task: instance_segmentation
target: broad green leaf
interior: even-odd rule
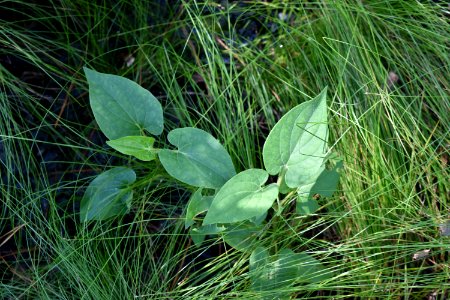
[[[117,139],[126,136],[141,136],[144,129],[154,135],[158,135],[162,133],[163,129],[163,114],[160,102],[147,90],[143,88],[136,83],[126,78],[114,75],[100,73],[90,69],[84,68],[85,73],[89,84],[89,90],[90,104],[97,122],[102,132],[111,140]]]
[[[227,229],[221,233],[224,240],[227,244],[240,251],[246,252],[250,250],[256,246],[256,240],[263,227],[263,226],[254,224],[248,221],[243,222],[235,225],[234,224],[227,227]]]
[[[131,155],[141,160],[146,161],[150,161],[155,159],[157,150],[153,148],[153,146],[155,139],[151,137],[141,136],[126,136],[118,139],[112,140],[106,142],[109,146],[122,153],[127,155]]]
[[[271,131],[264,145],[263,152],[263,158],[265,167],[269,174],[276,175],[282,171],[285,172],[285,181],[287,186],[291,188],[296,188],[314,181],[319,174],[322,167],[327,149],[327,118],[326,95],[326,88],[317,97],[310,101],[305,102],[291,109],[287,114],[280,119]]]
[[[203,188],[199,188],[194,194],[193,193],[188,203],[185,222],[185,229],[189,228],[190,226],[194,224],[194,220],[195,216],[199,214],[208,210],[212,202],[213,198],[213,196],[203,196],[202,193]]]
[[[217,234],[227,229],[223,226],[219,226],[216,224],[212,224],[210,225],[203,226],[196,228],[191,228],[190,233],[190,235],[196,246],[200,246],[201,244],[204,240],[207,235],[210,235]]]
[[[331,197],[335,191],[337,187],[339,180],[339,173],[336,171],[342,167],[342,161],[338,161],[334,169],[330,170],[324,169],[317,178],[315,182],[305,185],[301,187],[297,190],[298,195],[297,202],[297,213],[302,215],[306,215],[314,213],[319,207],[317,200],[313,198],[316,194],[322,197]]]
[[[254,217],[258,217],[265,213],[272,205],[278,195],[278,187],[275,183],[262,187],[268,178],[268,173],[260,169],[249,169],[238,174],[225,183],[215,196],[211,205],[204,219],[203,225],[218,223],[230,223],[247,220]]]
[[[202,130],[190,127],[172,130],[168,135],[168,139],[170,143],[178,148],[178,150],[161,149],[158,154],[161,162],[166,171],[173,177],[192,186],[218,189],[228,180],[236,174],[231,158],[223,146],[212,136],[208,133]]]
[[[134,171],[130,169],[122,167],[117,167],[100,174],[90,183],[86,190],[80,206],[80,220],[83,222],[93,220],[103,220],[112,217],[126,214],[130,208],[132,197],[132,191],[129,187],[136,179],[136,175]]]

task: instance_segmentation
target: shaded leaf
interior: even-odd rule
[[[188,203],[185,222],[185,229],[189,228],[190,226],[194,224],[194,220],[195,216],[199,214],[208,210],[212,202],[213,198],[213,196],[203,196],[202,193],[203,188],[199,188],[194,194],[193,193]]]
[[[250,257],[249,266],[249,274],[251,279],[252,285],[252,289],[255,291],[263,291],[267,290],[267,285],[270,284],[271,279],[270,275],[270,271],[268,268],[270,261],[270,256],[268,250],[262,247],[257,247],[252,253]]]
[[[304,252],[296,253],[289,249],[283,249],[276,255],[270,256],[267,250],[261,247],[257,247],[252,253],[250,257],[250,276],[253,290],[263,292],[272,292],[270,299],[277,298],[286,298],[290,295],[286,291],[294,282],[307,283],[316,283],[331,278],[332,274],[315,258]]]
[[[169,134],[168,141],[179,149],[175,150],[162,149],[159,153],[159,158],[166,171],[173,177],[187,184],[198,187],[212,188],[216,189],[221,187],[225,182],[236,174],[231,158],[223,146],[213,137],[208,133],[202,130],[189,127],[172,130]]]
[[[203,226],[196,228],[191,228],[190,233],[190,235],[196,246],[200,246],[204,240],[207,235],[217,234],[227,229],[223,226],[219,226],[216,224],[212,224],[210,225]]]
[[[295,262],[293,262],[296,266],[298,270],[297,277],[297,281],[307,283],[317,283],[329,279],[333,276],[333,273],[325,268],[321,262],[312,256],[305,252],[295,253]]]
[[[317,178],[315,182],[305,185],[297,189],[298,196],[297,201],[297,205],[296,209],[298,214],[305,215],[311,214],[317,211],[319,207],[319,205],[317,201],[314,197],[318,195],[322,197],[331,197],[336,190],[339,180],[339,176],[338,170],[343,167],[342,161],[338,161],[335,166],[332,170],[323,169],[323,170]]]
[[[282,249],[277,255],[269,256],[268,251],[261,247],[257,247],[252,253],[250,257],[250,276],[253,290],[261,292],[271,292],[262,294],[264,299],[288,299],[290,294],[290,293],[285,290],[288,289],[297,277],[298,273],[298,265],[297,267],[298,258],[296,254],[289,249]]]
[[[243,222],[235,225],[228,226],[226,230],[222,232],[222,236],[224,240],[227,244],[240,251],[246,252],[250,250],[256,246],[256,240],[263,227],[264,226],[256,225],[248,221]]]
[[[249,169],[238,174],[225,183],[215,196],[203,222],[204,225],[216,223],[230,223],[247,220],[254,217],[258,217],[265,213],[272,205],[278,195],[278,187],[275,183],[262,187],[262,185],[268,180],[268,175],[266,171],[259,169]]]
[[[315,213],[319,208],[320,207],[317,201],[318,200],[312,199],[314,198],[300,197],[300,196],[297,198],[296,209],[297,214],[303,215],[307,215]]]
[[[97,122],[102,132],[111,140],[127,136],[138,136],[142,135],[142,131],[146,130],[154,135],[158,135],[162,133],[163,129],[163,114],[160,102],[147,90],[143,88],[136,83],[126,78],[109,74],[104,74],[84,67],[84,69],[89,85],[89,92],[90,104]]]
[[[156,158],[156,151],[153,146],[155,139],[151,137],[141,136],[126,136],[118,139],[107,141],[106,143],[113,148],[121,153],[128,155],[131,155],[143,161],[150,161]]]
[[[80,206],[80,220],[83,222],[91,220],[104,220],[112,217],[126,214],[130,208],[132,197],[132,191],[128,186],[136,181],[136,175],[134,171],[130,169],[122,167],[117,167],[100,174],[88,185]]]

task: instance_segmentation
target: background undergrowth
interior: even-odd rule
[[[126,76],[150,90],[162,103],[166,116],[166,132],[180,126],[194,126],[210,132],[225,145],[238,171],[262,165],[261,151],[266,136],[277,120],[292,107],[311,98],[327,85],[330,111],[330,141],[333,148],[345,161],[339,191],[331,200],[320,201],[321,209],[313,216],[293,216],[274,225],[270,238],[273,245],[308,251],[322,260],[334,275],[332,280],[306,285],[299,282],[292,291],[294,296],[306,299],[344,298],[447,299],[449,292],[450,207],[449,162],[450,101],[449,8],[444,1],[209,1],[62,1],[57,2],[23,1],[3,1],[0,23],[0,176],[1,180],[0,247],[0,298],[101,299],[128,299],[137,298],[174,299],[255,298],[249,287],[247,255],[230,249],[219,241],[212,239],[199,249],[195,247],[184,230],[184,208],[191,191],[161,177],[162,166],[155,164],[150,173],[142,173],[149,167],[143,163],[131,213],[120,220],[99,222],[86,226],[78,222],[79,203],[85,188],[95,175],[111,166],[129,164],[128,160],[105,145],[105,139],[93,120],[87,97],[87,84],[81,68],[87,66],[101,72]]]

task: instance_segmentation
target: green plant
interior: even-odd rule
[[[305,252],[295,253],[289,249],[281,249],[274,255],[269,255],[269,248],[265,248],[257,240],[264,231],[264,225],[270,209],[274,209],[273,218],[280,216],[292,200],[296,200],[297,212],[301,214],[314,213],[318,206],[315,195],[331,196],[338,183],[337,169],[341,166],[340,161],[331,172],[325,168],[327,157],[327,121],[326,88],[314,99],[303,103],[290,110],[272,129],[263,147],[263,159],[266,170],[253,168],[237,173],[230,156],[224,147],[210,134],[200,129],[189,127],[174,129],[167,134],[168,141],[178,149],[159,149],[154,147],[155,138],[146,136],[147,132],[155,136],[163,133],[163,111],[159,102],[151,93],[130,80],[119,76],[104,74],[84,68],[89,83],[90,103],[99,127],[110,140],[106,143],[118,151],[144,161],[158,160],[170,176],[197,189],[192,195],[186,211],[185,228],[189,228],[194,241],[198,246],[207,234],[220,234],[229,245],[241,251],[250,252],[250,273],[254,289],[258,291],[272,291],[289,286],[293,281],[312,282],[328,278],[321,263]],[[89,184],[81,203],[80,218],[82,222],[105,219],[127,213],[132,201],[132,185],[137,178],[132,168],[116,167],[101,174]],[[277,182],[268,183],[269,175],[278,176]],[[197,216],[207,212],[202,220]]]

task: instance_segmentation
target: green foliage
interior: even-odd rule
[[[311,214],[315,212],[319,207],[316,199],[313,198],[318,197],[331,197],[334,192],[336,191],[339,180],[339,176],[338,169],[342,168],[343,164],[342,161],[338,161],[332,170],[324,169],[313,183],[300,187],[297,191],[298,196],[297,201],[297,213],[304,215]]]
[[[188,203],[187,210],[186,209],[185,228],[187,229],[192,225],[195,223],[194,218],[199,214],[208,210],[211,205],[212,201],[214,197],[210,196],[203,196],[202,193],[202,187],[192,194],[192,195]]]
[[[110,139],[116,139],[127,136],[141,136],[145,130],[154,135],[160,135],[163,130],[163,114],[161,105],[157,99],[148,91],[129,79],[114,75],[100,73],[89,69],[85,67],[84,70],[89,84],[90,104],[96,120],[103,133]]]
[[[159,153],[159,158],[166,171],[173,177],[192,186],[210,188],[219,188],[236,173],[233,164],[229,155],[223,146],[213,137],[208,133],[200,129],[187,127],[173,130],[168,134],[168,139],[171,144],[178,147],[178,150],[161,149]]]
[[[263,187],[269,176],[266,171],[259,169],[249,169],[238,174],[225,183],[214,198],[203,223],[205,225],[217,223],[232,223],[250,219],[264,214],[270,208],[277,197],[278,193],[278,187],[275,183]]]
[[[133,298],[256,299],[260,296],[248,290],[248,254],[222,248],[219,241],[207,243],[198,248],[190,244],[179,213],[185,196],[196,189],[185,185],[176,185],[183,199],[174,196],[173,180],[163,181],[158,160],[146,164],[133,159],[127,161],[139,176],[134,187],[133,213],[125,221],[77,224],[79,195],[85,176],[107,164],[119,165],[116,159],[109,161],[110,149],[97,145],[85,100],[85,83],[80,65],[86,64],[112,74],[123,74],[155,92],[163,99],[166,135],[173,128],[186,126],[202,128],[225,143],[237,171],[264,166],[260,157],[263,139],[279,118],[325,86],[329,86],[329,141],[345,161],[345,176],[341,175],[340,184],[345,194],[331,199],[319,199],[320,213],[311,217],[295,215],[293,210],[297,189],[283,188],[284,180],[280,180],[282,215],[276,216],[271,208],[255,241],[275,255],[283,247],[295,247],[295,252],[307,250],[337,272],[332,280],[304,285],[293,282],[291,298],[312,299],[422,299],[447,297],[449,237],[445,237],[450,202],[448,161],[450,122],[448,88],[450,84],[449,28],[447,3],[435,1],[305,1],[300,5],[290,5],[285,1],[247,1],[241,6],[228,1],[183,1],[183,5],[156,5],[151,1],[106,1],[100,5],[94,1],[57,1],[47,2],[15,0],[3,4],[4,16],[0,21],[2,61],[0,65],[0,174],[2,246],[0,299],[128,299]],[[51,154],[63,151],[67,160],[52,162]],[[430,249],[429,256],[413,261],[413,254]],[[199,213],[194,220],[191,233],[201,224],[204,215]],[[213,198],[215,191],[204,189],[203,194]],[[220,236],[237,224],[226,224]],[[256,39],[246,39],[249,31]]]
[[[124,154],[133,156],[143,161],[150,161],[156,159],[157,150],[153,148],[153,145],[155,140],[153,137],[139,136],[125,136],[118,139],[107,141],[106,143],[113,148],[118,151]]]
[[[146,91],[127,80],[85,69],[90,87],[91,105],[101,130],[109,137],[113,136],[120,138],[106,142],[121,153],[132,155],[144,161],[155,160],[157,151],[160,162],[170,176],[186,184],[199,188],[190,198],[186,211],[185,228],[190,228],[190,235],[196,245],[200,245],[207,235],[219,234],[227,244],[240,251],[248,252],[255,248],[250,259],[250,272],[253,279],[252,288],[257,291],[275,290],[288,286],[297,278],[308,278],[321,267],[320,263],[312,265],[313,258],[304,253],[296,254],[288,249],[283,249],[274,257],[269,257],[268,252],[259,246],[258,237],[264,230],[265,220],[276,199],[280,203],[280,186],[284,194],[295,189],[299,196],[297,211],[304,213],[313,213],[318,207],[311,195],[317,192],[329,198],[336,188],[339,176],[335,169],[331,171],[324,170],[327,150],[327,121],[326,88],[315,99],[300,104],[287,113],[272,129],[263,148],[264,163],[268,171],[261,169],[249,169],[236,174],[230,155],[218,140],[203,130],[189,127],[175,129],[169,132],[167,140],[178,149],[153,149],[154,138],[143,136],[143,128],[154,134],[161,134],[163,121],[159,102]],[[131,192],[122,185],[134,182],[135,176],[131,169],[117,168],[99,175],[88,188],[83,199],[81,221],[99,220],[126,213],[131,201]],[[266,185],[270,175],[279,175],[278,182]],[[204,189],[214,189],[214,196],[203,196]],[[203,222],[197,222],[196,217],[206,211]],[[111,116],[117,117],[124,122],[112,121]],[[136,97],[127,97],[125,91]],[[141,136],[128,136],[139,132]],[[105,112],[107,106],[111,111]]]
[[[247,252],[254,248],[258,245],[257,238],[261,233],[263,229],[263,224],[255,224],[249,221],[243,221],[245,222],[236,223],[229,225],[229,227],[221,233],[222,238],[227,244],[240,251]]]
[[[250,275],[252,283],[252,287],[255,291],[262,292],[267,292],[263,298],[272,299],[289,299],[289,286],[296,282],[304,284],[309,283],[313,283],[323,281],[331,277],[333,275],[326,272],[322,264],[313,257],[304,252],[296,253],[289,249],[283,249],[276,254],[271,256],[268,250],[259,246],[252,253],[250,257]]]
[[[134,171],[130,169],[122,167],[117,167],[104,172],[95,178],[88,186],[80,205],[80,220],[84,222],[92,220],[102,220],[117,216],[123,215],[127,213],[130,207],[133,193],[129,185],[135,182],[136,178],[136,175]]]
[[[326,99],[326,88],[317,97],[310,101],[301,104],[293,108],[284,116],[280,120],[271,131],[264,145],[263,152],[264,163],[267,170],[271,175],[276,175],[283,171],[284,175],[284,181],[289,188],[296,188],[314,182],[319,174],[324,163],[327,150],[327,135],[328,129]]]

